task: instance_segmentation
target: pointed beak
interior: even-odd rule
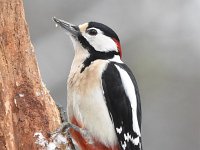
[[[69,32],[72,36],[77,37],[80,33],[79,27],[75,25],[72,24],[60,19],[58,19],[55,17],[53,17],[53,19],[56,23],[57,24],[61,26],[63,28],[68,31],[68,34]]]

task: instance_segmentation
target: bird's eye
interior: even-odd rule
[[[89,29],[91,30],[88,30],[88,34],[93,36],[96,35],[97,35],[97,30],[93,29]]]

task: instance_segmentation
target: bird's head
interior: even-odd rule
[[[102,23],[92,22],[85,23],[78,26],[74,25],[63,20],[58,19],[54,17],[53,19],[54,21],[68,32],[73,42],[75,49],[79,49],[80,48],[76,48],[81,46],[83,51],[90,54],[96,56],[94,57],[99,57],[103,59],[110,59],[116,56],[121,58],[122,55],[120,43],[119,39],[116,33],[110,28]]]

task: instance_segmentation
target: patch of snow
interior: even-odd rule
[[[37,132],[34,134],[34,138],[35,136],[37,138],[35,143],[43,147],[43,148],[47,146],[48,144],[48,142],[45,138],[41,132]]]
[[[61,134],[55,134],[50,137],[50,142],[48,142],[42,134],[41,132],[37,132],[34,134],[34,138],[35,137],[37,138],[35,143],[39,145],[45,150],[58,150],[56,149],[60,148],[61,145],[67,145],[68,141],[67,143],[66,137]]]
[[[14,102],[17,107],[17,101],[18,100],[14,99]]]
[[[36,90],[35,94],[37,97],[41,95],[41,93],[37,91]]]
[[[4,102],[6,103],[4,104],[5,106],[5,108],[6,116],[9,112],[10,108],[10,104],[8,100]]]
[[[31,50],[33,53],[34,51],[34,47],[32,45]]]
[[[15,81],[17,82],[15,83],[17,87],[20,86],[19,82]]]
[[[67,144],[66,136],[65,138],[62,134],[58,134],[55,138],[54,141],[55,143],[60,144]]]
[[[57,147],[55,143],[51,142],[47,145],[47,150],[56,150]]]
[[[19,97],[24,97],[24,94],[23,93],[19,93]]]
[[[42,87],[46,88],[46,86],[44,82],[42,82]]]

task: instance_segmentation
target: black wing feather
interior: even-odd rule
[[[127,72],[131,78],[132,81],[135,87],[135,90],[137,98],[137,114],[139,127],[141,127],[141,109],[140,98],[138,89],[135,78],[129,68],[124,64],[110,62],[102,75],[102,82],[105,98],[108,108],[111,117],[114,124],[115,129],[117,136],[121,149],[123,149],[123,145],[125,141],[126,143],[126,150],[140,150],[140,147],[138,143],[138,145],[134,145],[131,141],[126,141],[124,135],[128,133],[134,138],[138,137],[137,133],[133,131],[132,110],[130,102],[128,96],[127,96],[123,86],[119,71],[118,70],[115,65],[117,65]],[[122,128],[122,132],[121,133],[117,132],[117,128]]]

